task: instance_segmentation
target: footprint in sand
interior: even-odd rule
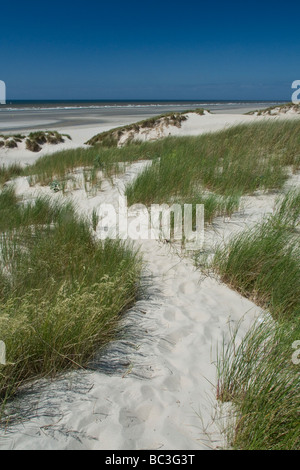
[[[198,283],[188,281],[190,282],[184,282],[179,285],[179,292],[186,295],[189,295],[197,293],[199,291],[199,287]]]
[[[150,400],[150,401],[154,399],[156,395],[154,388],[151,387],[147,385],[143,385],[140,390],[143,400]]]
[[[163,384],[162,389],[166,391],[177,392],[179,392],[181,389],[181,380],[179,376],[172,375],[172,376],[167,377],[163,382]]]
[[[168,321],[179,321],[182,316],[182,312],[181,309],[176,306],[172,306],[165,308],[163,315],[164,319]]]
[[[122,433],[127,439],[137,441],[141,436],[144,432],[145,426],[144,422],[141,418],[137,416],[136,411],[124,408],[121,408],[119,415],[119,422],[123,429]]]

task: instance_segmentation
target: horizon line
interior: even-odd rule
[[[166,102],[175,101],[179,102],[196,101],[208,101],[212,102],[216,101],[220,102],[225,101],[229,101],[238,102],[240,101],[251,102],[266,101],[264,102],[273,101],[289,101],[287,100],[278,98],[266,99],[261,98],[253,99],[241,98],[243,99],[229,98],[212,99],[208,98],[180,99],[176,98],[164,99],[156,99],[132,98],[133,99],[127,98],[72,98],[29,98],[25,99],[15,98],[6,98],[6,101],[68,101],[85,101],[83,102],[92,101],[100,101],[117,102],[115,101],[124,102],[140,101],[147,102]]]

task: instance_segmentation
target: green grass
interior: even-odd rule
[[[155,158],[159,155],[163,145],[162,142],[156,142],[150,143],[146,142],[141,144],[137,144],[133,143],[122,148],[105,148],[99,147],[81,148],[66,150],[43,156],[37,159],[35,163],[27,167],[23,171],[23,176],[29,176],[36,182],[47,185],[54,180],[62,180],[70,178],[70,174],[79,168],[83,168],[99,170],[103,172],[104,177],[110,177],[122,173],[125,169],[125,163],[131,163],[135,161]]]
[[[300,318],[300,242],[298,225],[300,218],[300,191],[290,191],[279,205],[274,215],[253,228],[235,236],[229,242],[226,247],[217,249],[213,262],[213,267],[218,273],[223,281],[244,295],[270,311],[274,318]]]
[[[218,374],[217,398],[223,402],[232,402],[232,412],[227,415],[226,434],[228,445],[231,449],[242,450],[300,450],[300,430],[299,411],[300,407],[299,378],[299,365],[292,363],[292,356],[295,351],[292,344],[300,339],[300,322],[279,324],[269,321],[265,321],[261,324],[257,323],[248,332],[241,343],[236,342],[236,330],[228,344],[224,343],[220,352],[217,366]]]
[[[250,230],[236,236],[223,248],[218,248],[212,265],[224,282],[261,306],[272,315],[271,319],[254,325],[239,345],[236,340],[237,331],[218,354],[218,377],[217,398],[224,402],[229,401],[233,404],[234,421],[229,422],[227,429],[228,445],[236,449],[253,450],[300,450],[300,432],[299,411],[300,407],[299,378],[299,365],[292,363],[293,343],[300,340],[300,239],[299,234],[300,212],[300,190],[291,190],[279,201],[274,214]]]
[[[268,122],[237,126],[226,130],[197,137],[167,138],[160,142],[160,148],[156,148],[156,154],[152,153],[153,164],[145,169],[134,182],[127,187],[126,194],[128,198],[129,204],[140,203],[148,205],[154,203],[183,203],[192,200],[204,201],[207,210],[206,219],[210,221],[214,217],[218,215],[230,215],[237,209],[239,197],[246,194],[252,194],[259,190],[267,191],[281,189],[288,177],[288,166],[294,171],[299,170],[300,154],[300,121],[292,122]]]
[[[86,366],[94,353],[113,338],[122,312],[134,302],[138,289],[140,270],[140,259],[137,253],[120,241],[112,240],[97,243],[92,234],[90,222],[79,218],[70,204],[61,205],[42,199],[38,199],[30,204],[24,204],[16,198],[12,190],[6,190],[0,194],[1,199],[0,203],[6,214],[1,219],[0,292],[0,339],[5,342],[7,350],[7,365],[0,367],[0,399],[4,403],[18,391],[19,387],[30,380],[40,377],[53,377],[59,372],[67,369]]]
[[[32,177],[34,181],[46,185],[53,181],[53,179],[62,180],[70,178],[70,174],[80,168],[102,170],[105,177],[109,177],[122,171],[124,167],[121,167],[120,162],[131,161],[136,157],[138,159],[137,151],[129,155],[125,152],[118,152],[115,148],[114,153],[108,149],[99,152],[99,149],[93,148],[86,149],[78,148],[55,153],[41,157],[32,165],[24,169],[23,175]]]
[[[24,171],[22,166],[18,164],[13,164],[6,166],[4,165],[0,166],[0,187],[6,182],[19,176],[22,176]]]
[[[27,204],[23,204],[16,196],[13,186],[9,186],[4,188],[0,194],[0,205],[1,209],[0,214],[0,232],[4,233],[5,231],[10,230],[17,229],[21,227],[27,227],[38,224],[51,224],[52,222],[57,220],[66,213],[74,213],[71,204],[60,204],[52,200],[48,197],[42,196],[38,197],[32,201],[27,202]]]

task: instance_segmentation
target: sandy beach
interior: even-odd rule
[[[194,267],[193,261],[179,252],[174,245],[153,240],[137,241],[144,259],[142,281],[143,289],[138,301],[122,320],[123,336],[111,343],[100,357],[96,356],[91,370],[81,370],[65,374],[52,381],[42,380],[27,388],[15,402],[9,405],[15,414],[15,422],[0,434],[0,449],[50,449],[171,450],[182,449],[187,450],[216,449],[224,446],[224,437],[221,433],[220,405],[216,399],[216,352],[224,337],[228,339],[232,330],[240,323],[239,340],[258,316],[263,322],[264,314],[260,308],[212,276],[206,276]],[[215,244],[230,238],[233,234],[259,221],[266,214],[273,212],[276,194],[257,194],[242,198],[242,209],[230,219],[218,218],[207,231],[205,241],[207,249],[212,250]],[[0,150],[0,164],[20,163],[31,164],[40,156],[68,148],[84,147],[87,140],[98,133],[133,121],[121,118],[113,123],[54,128],[69,133],[73,140],[54,146],[46,146],[37,155],[24,149]],[[172,127],[159,132],[147,131],[139,139],[151,140],[170,135],[185,136],[217,131],[241,123],[259,121],[266,118],[235,113],[219,113],[200,116],[191,114],[181,127]],[[113,183],[107,182],[100,193],[91,197],[82,189],[68,196],[82,214],[92,214],[93,209],[105,201],[117,205],[119,196],[124,194],[126,184],[134,179],[149,162],[136,162],[128,166],[125,174],[114,178]],[[29,199],[41,194],[51,194],[49,187],[31,186],[23,176],[15,181],[16,195]],[[287,185],[300,185],[299,175],[293,175]],[[60,199],[61,195],[52,196]]]

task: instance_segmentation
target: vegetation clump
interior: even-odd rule
[[[55,145],[59,143],[63,143],[67,137],[70,141],[72,139],[68,134],[61,134],[56,131],[39,131],[31,133],[27,136],[19,134],[9,135],[0,135],[0,147],[13,148],[17,148],[19,143],[21,143],[25,141],[25,145],[27,149],[33,152],[39,152],[46,143]]]
[[[0,148],[2,148],[4,147],[12,149],[12,148],[16,148],[18,147],[18,143],[22,142],[25,138],[26,137],[20,134],[14,134],[12,135],[0,135]]]
[[[65,141],[64,137],[70,138],[71,137],[65,134],[61,134],[56,131],[40,131],[34,132],[29,134],[28,138],[26,140],[26,148],[33,152],[39,152],[44,144],[48,143],[54,145],[61,143]]]
[[[135,300],[138,291],[140,272],[140,259],[136,252],[118,240],[96,241],[91,228],[91,221],[80,218],[70,203],[60,204],[48,198],[39,198],[29,203],[25,203],[17,198],[13,189],[9,187],[4,189],[0,194],[0,337],[6,346],[7,356],[6,365],[0,365],[0,402],[4,403],[24,384],[39,377],[53,377],[59,372],[69,369],[87,366],[94,353],[106,345],[115,336],[121,315]]]

